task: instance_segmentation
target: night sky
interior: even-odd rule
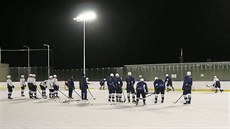
[[[179,63],[180,49],[184,48],[184,62],[204,62],[208,59],[212,61],[230,61],[230,1],[226,0],[134,0],[130,1],[124,0],[94,0],[90,1],[86,0],[19,0],[16,1],[9,1],[0,4],[1,19],[0,23],[1,27],[0,32],[0,45],[2,49],[21,49],[23,45],[28,45],[31,49],[42,48],[44,43],[49,44],[52,50],[51,55],[51,65],[55,68],[82,68],[83,52],[83,26],[82,22],[77,22],[72,19],[85,10],[94,10],[97,14],[97,20],[86,22],[86,67],[95,67],[122,66],[128,64],[134,64],[175,63]],[[2,52],[2,62],[11,64],[9,66],[27,66],[27,52]],[[40,51],[38,52],[31,52],[31,66],[47,66],[47,51]]]

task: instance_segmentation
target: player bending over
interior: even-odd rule
[[[142,79],[141,77],[140,82],[137,83],[136,88],[137,97],[136,102],[136,104],[137,106],[140,98],[140,95],[142,95],[143,101],[143,105],[146,105],[146,95],[148,92],[148,88],[146,82],[145,84],[143,77]]]
[[[155,102],[153,103],[157,103],[159,93],[161,93],[161,103],[165,102],[164,101],[165,88],[165,84],[163,80],[162,80],[157,77],[154,78],[154,82],[155,96]]]

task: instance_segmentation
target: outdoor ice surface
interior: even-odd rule
[[[230,125],[229,123],[230,119],[229,112],[230,109],[229,104],[230,93],[217,93],[217,94],[210,92],[192,92],[192,104],[189,106],[183,106],[183,97],[177,104],[173,104],[173,101],[177,100],[180,96],[182,92],[170,92],[165,94],[165,101],[162,105],[161,103],[154,104],[154,100],[153,96],[147,98],[147,105],[142,107],[142,101],[140,101],[139,106],[135,106],[135,104],[129,103],[118,103],[115,105],[111,105],[107,102],[108,90],[90,90],[96,98],[94,101],[88,93],[90,104],[79,102],[62,103],[60,102],[66,98],[59,93],[62,99],[57,101],[46,99],[48,100],[42,99],[39,94],[40,99],[34,100],[28,99],[28,94],[26,91],[26,97],[20,97],[20,91],[13,92],[13,100],[7,100],[7,91],[5,90],[0,92],[1,93],[0,104],[0,129],[108,129],[163,129],[207,129],[229,129]],[[77,95],[73,93],[75,99],[79,99]],[[67,91],[62,91],[67,94]],[[160,99],[159,95],[158,99]]]

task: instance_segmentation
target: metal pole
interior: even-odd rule
[[[24,45],[22,46],[26,48],[27,48],[27,56],[28,60],[27,58],[28,62],[26,63],[28,63],[27,68],[28,66],[27,70],[28,74],[29,77],[30,71],[30,48],[28,46]]]
[[[0,49],[0,65],[2,63],[1,60],[1,46]]]
[[[86,75],[85,68],[85,62],[86,64],[85,57],[86,59],[85,54],[85,20],[83,20],[83,71],[84,75]]]
[[[50,75],[50,53],[49,48],[50,50],[49,44],[48,47],[48,78]]]
[[[50,51],[49,53],[50,46],[48,44],[44,44],[42,45],[47,46],[48,50],[48,76],[47,77],[51,76],[50,75]]]

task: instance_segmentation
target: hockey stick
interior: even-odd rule
[[[70,98],[60,90],[57,90],[67,98]]]
[[[47,96],[43,96],[40,90],[37,88],[37,90],[42,97],[42,98],[47,99]]]
[[[81,96],[78,94],[76,90],[73,90],[80,98],[82,100]]]
[[[173,103],[175,104],[180,100],[183,95],[183,94],[174,102]]]
[[[213,86],[205,85],[208,87],[212,87]]]
[[[90,91],[88,88],[88,90],[92,98],[95,100],[97,98],[94,98],[94,97]]]

